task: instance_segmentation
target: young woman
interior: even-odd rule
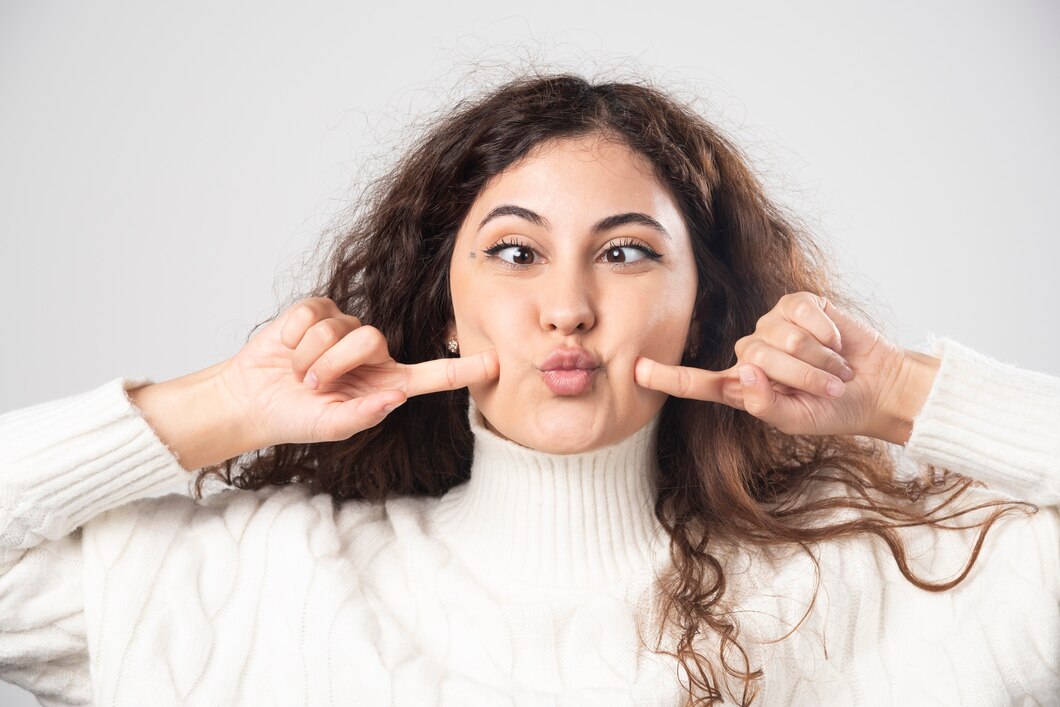
[[[544,75],[515,80],[453,111],[424,134],[375,190],[336,247],[318,288],[270,320],[234,358],[169,382],[121,377],[89,391],[0,415],[0,677],[34,691],[44,704],[674,705],[723,703],[780,705],[1055,704],[1060,685],[1060,379],[997,361],[948,338],[931,338],[927,354],[895,346],[837,287],[815,242],[769,201],[736,147],[696,113],[648,84],[592,84],[575,75]],[[195,471],[194,494],[157,494]],[[212,477],[234,487],[203,495],[203,482]]]

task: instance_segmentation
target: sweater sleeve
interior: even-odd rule
[[[90,704],[92,699],[85,634],[81,565],[81,526],[95,515],[136,500],[174,491],[191,478],[130,400],[126,391],[153,382],[147,379],[120,377],[89,391],[0,414],[0,678],[33,692],[44,705]]]
[[[1060,506],[1060,378],[996,360],[950,338],[928,334],[927,354],[940,358],[941,363],[922,409],[914,420],[911,435],[899,455],[922,470],[928,465],[962,474],[1015,499],[1046,506]]]

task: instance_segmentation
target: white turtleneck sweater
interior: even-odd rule
[[[95,389],[0,415],[0,677],[34,692],[44,705],[679,705],[682,701],[677,662],[637,647],[638,603],[667,558],[666,538],[653,516],[654,434],[659,418],[614,446],[576,455],[551,455],[519,446],[488,431],[473,401],[468,412],[475,443],[471,479],[439,499],[407,497],[376,504],[310,496],[301,485],[246,491],[226,489],[196,503],[186,487],[195,475],[183,470],[124,392],[150,380],[117,378]],[[942,594],[921,591],[901,576],[887,546],[873,535],[819,544],[821,584],[814,610],[794,635],[769,645],[801,619],[813,591],[814,565],[803,552],[767,559],[735,550],[726,561],[745,646],[765,675],[757,705],[1059,705],[1060,678],[1060,379],[999,362],[946,338],[929,337],[930,353],[942,359],[936,378],[906,447],[893,447],[905,473],[925,472],[927,464],[951,469],[984,482],[972,497],[999,498],[1002,492],[1041,505],[1034,516],[1007,515],[995,524],[968,579]],[[908,532],[914,570],[933,580],[949,578],[963,567],[975,533],[915,528]]]

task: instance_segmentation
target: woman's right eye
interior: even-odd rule
[[[528,265],[532,263],[533,259],[533,250],[522,246],[512,246],[502,249],[498,252],[513,251],[513,264],[524,265]]]
[[[536,252],[530,247],[522,244],[509,242],[501,242],[483,251],[490,259],[496,259],[501,264],[507,267],[513,268],[524,267],[533,264],[533,259]],[[511,251],[510,255],[504,256],[498,254]]]

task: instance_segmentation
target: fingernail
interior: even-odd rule
[[[833,397],[839,397],[843,392],[845,387],[842,381],[835,379],[830,379],[826,385],[826,392]]]
[[[318,380],[315,373],[311,372],[304,378],[304,383],[311,389],[316,389],[318,385]]]
[[[846,366],[844,366],[840,371],[839,378],[845,382],[851,381],[854,377],[854,373],[852,369]]]
[[[756,376],[753,370],[749,367],[742,366],[738,368],[738,374],[742,382],[746,385],[753,385],[756,381]]]

